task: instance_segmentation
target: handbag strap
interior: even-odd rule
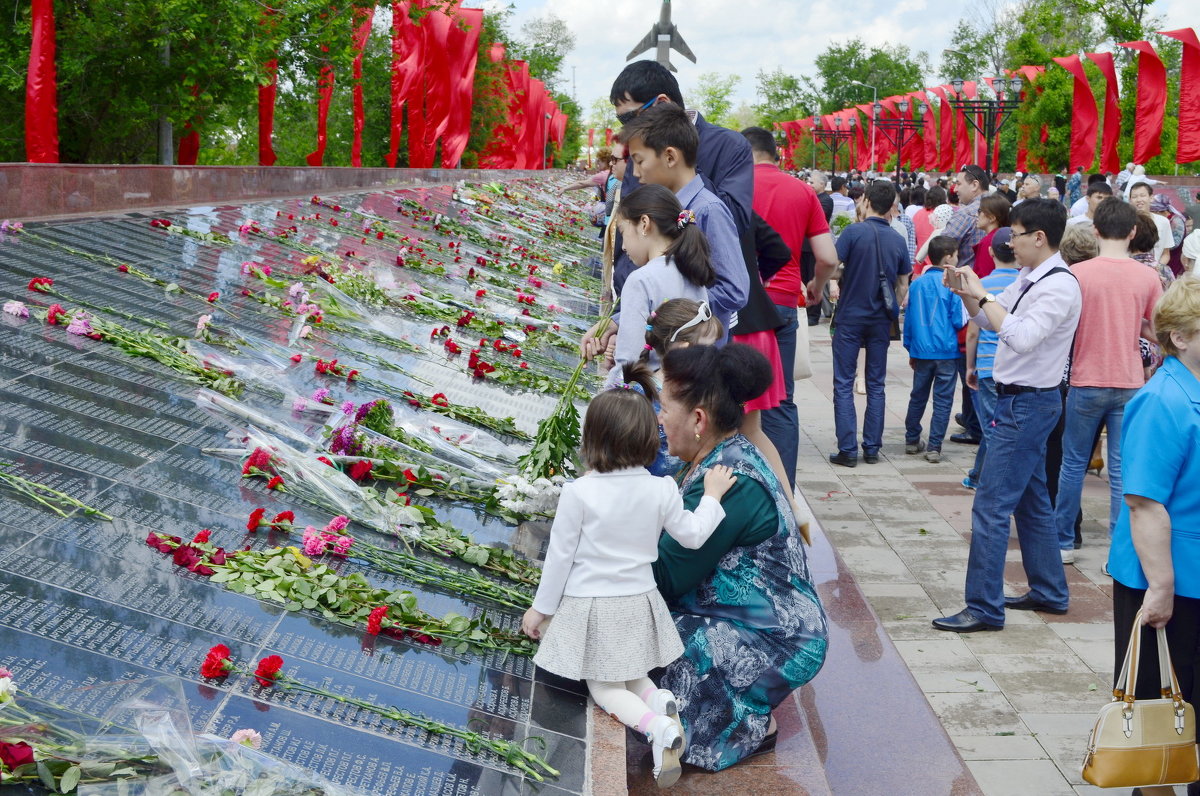
[[[1129,706],[1134,704],[1142,634],[1142,612],[1140,608],[1134,619],[1129,643],[1124,661],[1113,690],[1114,701],[1123,701]],[[1171,661],[1165,628],[1156,628],[1160,683],[1160,693],[1163,698],[1171,698],[1176,704],[1177,708],[1181,707],[1183,699],[1175,670]]]

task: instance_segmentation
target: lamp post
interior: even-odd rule
[[[895,119],[879,119],[880,114],[883,109],[882,104],[876,103],[872,108],[874,125],[882,129],[886,138],[896,147],[897,158],[896,171],[896,183],[899,184],[901,167],[901,157],[904,146],[916,133],[921,127],[920,117],[927,111],[926,103],[918,101],[915,107],[916,116],[911,119],[905,117],[909,108],[909,101],[900,99],[896,106],[901,116]]]
[[[984,137],[986,146],[985,161],[985,170],[990,178],[993,168],[993,142],[1009,117],[1020,105],[1020,93],[1023,83],[1019,76],[1014,76],[1006,82],[998,79],[997,84],[1010,89],[1006,98],[1004,91],[997,92],[996,99],[968,99],[961,96],[964,79],[955,77],[950,82],[955,95],[948,100],[954,108],[965,115],[973,128]],[[981,120],[976,120],[976,115],[982,116]]]
[[[875,143],[875,125],[872,123],[871,138],[871,170],[875,171],[876,162],[875,157],[876,148]],[[878,104],[877,99],[877,88],[857,80],[851,80],[850,84],[869,88],[873,91],[872,102],[872,109]]]
[[[854,134],[856,124],[854,119],[849,119],[847,129],[842,128],[842,117],[834,118],[834,128],[820,128],[820,115],[814,114],[813,119],[813,127],[814,137],[818,137],[829,151],[831,158],[831,165],[830,170],[831,174],[836,172],[836,162],[837,152],[841,148],[842,142],[850,140]]]

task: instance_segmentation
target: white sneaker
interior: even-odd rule
[[[678,711],[677,701],[673,693],[666,689],[657,689],[644,699],[651,711],[661,715],[672,716],[677,715]]]
[[[1075,551],[1072,549],[1060,549],[1061,560],[1063,564],[1073,564],[1075,561]]]
[[[646,732],[647,740],[651,743],[654,767],[653,772],[657,786],[661,788],[670,787],[678,781],[681,773],[680,755],[683,747],[684,738],[676,721],[667,716],[659,715],[652,720]]]

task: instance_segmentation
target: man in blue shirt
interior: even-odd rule
[[[868,464],[877,462],[882,440],[885,406],[884,384],[891,325],[894,317],[885,304],[883,280],[895,298],[894,311],[903,303],[911,267],[906,241],[890,226],[888,218],[896,202],[896,190],[890,182],[876,181],[866,191],[866,220],[847,227],[837,239],[836,248],[844,269],[840,282],[841,295],[833,322],[834,406],[839,452],[829,455],[832,463],[853,468],[858,463],[857,420],[853,394],[853,386],[859,350],[866,348],[866,377],[867,403],[863,426],[863,458]]]
[[[966,353],[967,383],[972,390],[972,398],[982,429],[982,435],[973,467],[962,481],[963,486],[973,490],[977,488],[981,470],[985,459],[991,423],[997,401],[997,391],[992,374],[993,362],[999,339],[995,331],[981,329],[978,325],[971,324],[968,329]],[[996,267],[989,275],[981,280],[984,288],[991,294],[998,297],[1018,276],[1015,253],[1011,245],[1012,228],[1002,227],[996,231],[992,239],[991,250]]]

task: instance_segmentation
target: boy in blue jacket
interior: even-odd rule
[[[906,454],[917,454],[924,450],[927,462],[938,462],[942,459],[941,450],[953,405],[957,376],[957,333],[964,323],[961,302],[956,303],[956,296],[943,284],[942,270],[956,268],[958,243],[954,238],[938,235],[929,242],[928,253],[932,265],[910,287],[902,338],[904,347],[909,351],[914,378],[906,420]],[[921,440],[921,423],[932,388],[933,409],[927,444]]]

